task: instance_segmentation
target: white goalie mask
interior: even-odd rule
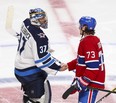
[[[48,20],[45,12],[40,8],[36,8],[34,9],[30,9],[29,13],[30,17],[31,24],[36,26],[41,27],[45,29],[49,28],[48,27]]]

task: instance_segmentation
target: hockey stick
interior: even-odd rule
[[[72,86],[65,91],[62,96],[63,99],[67,99],[67,98],[71,93],[72,91],[76,89],[76,85],[74,85]]]
[[[108,96],[113,92],[115,92],[116,88],[113,89],[113,90],[105,95],[96,102],[96,103],[100,103],[104,98]]]
[[[97,88],[88,87],[86,88],[91,89],[101,91],[105,92],[112,93],[116,94],[116,91],[109,90]]]
[[[76,89],[77,87],[78,86],[74,85],[72,86],[65,91],[62,96],[63,99],[65,99],[70,95],[72,91]],[[111,93],[115,93],[116,95],[116,92],[114,91],[113,91],[102,89],[96,88],[88,87],[86,88],[96,90],[100,91],[107,92],[111,94]]]
[[[12,29],[14,28],[12,27],[13,25],[14,11],[14,7],[13,6],[9,6],[7,11],[6,20],[5,28],[7,32],[13,35],[16,35],[16,31]]]

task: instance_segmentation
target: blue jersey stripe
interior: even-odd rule
[[[40,69],[51,66],[55,61],[53,58],[52,60],[51,60],[45,64],[41,66],[38,67],[40,68],[42,68]]]
[[[43,58],[39,58],[41,59],[35,61],[36,64],[42,62],[46,61],[51,55],[49,52],[47,55],[46,54]]]
[[[26,76],[31,75],[37,73],[41,71],[41,69],[37,68],[35,68],[30,70],[24,71],[19,71],[15,69],[15,73],[20,76]]]
[[[78,64],[83,64],[84,66],[85,62],[85,58],[83,58],[79,57],[78,60]]]
[[[99,62],[89,62],[85,64],[87,65],[86,66],[89,68],[94,68],[92,69],[96,68],[99,68]]]

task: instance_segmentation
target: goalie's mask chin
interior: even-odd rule
[[[41,28],[47,29],[48,27],[48,22],[47,18],[42,18],[38,19],[32,18],[30,20],[32,25],[34,25],[38,27],[43,27]]]

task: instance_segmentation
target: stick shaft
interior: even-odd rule
[[[62,96],[63,99],[65,99],[69,96],[72,91],[76,89],[76,85],[74,85],[72,86],[65,91]],[[113,91],[102,89],[96,88],[88,87],[86,88],[96,90],[101,91],[109,93],[106,95],[110,95],[111,93],[115,93],[116,95],[116,92],[114,91]],[[104,97],[103,96],[103,98],[104,98]]]
[[[14,13],[14,7],[13,6],[9,6],[7,11],[6,22],[6,29],[12,28],[13,21]]]
[[[116,95],[116,91],[111,90],[101,89],[97,88],[87,87],[87,88],[95,90],[97,90],[110,93],[115,93]]]
[[[7,10],[6,21],[5,28],[7,32],[13,35],[17,34],[16,33],[14,29],[13,31],[13,26],[14,12],[14,7],[13,6],[9,6]]]
[[[97,103],[98,103],[104,99],[105,97],[109,96],[113,91],[114,93],[116,89],[115,87],[112,91],[112,92],[110,92],[105,95],[96,102]]]

